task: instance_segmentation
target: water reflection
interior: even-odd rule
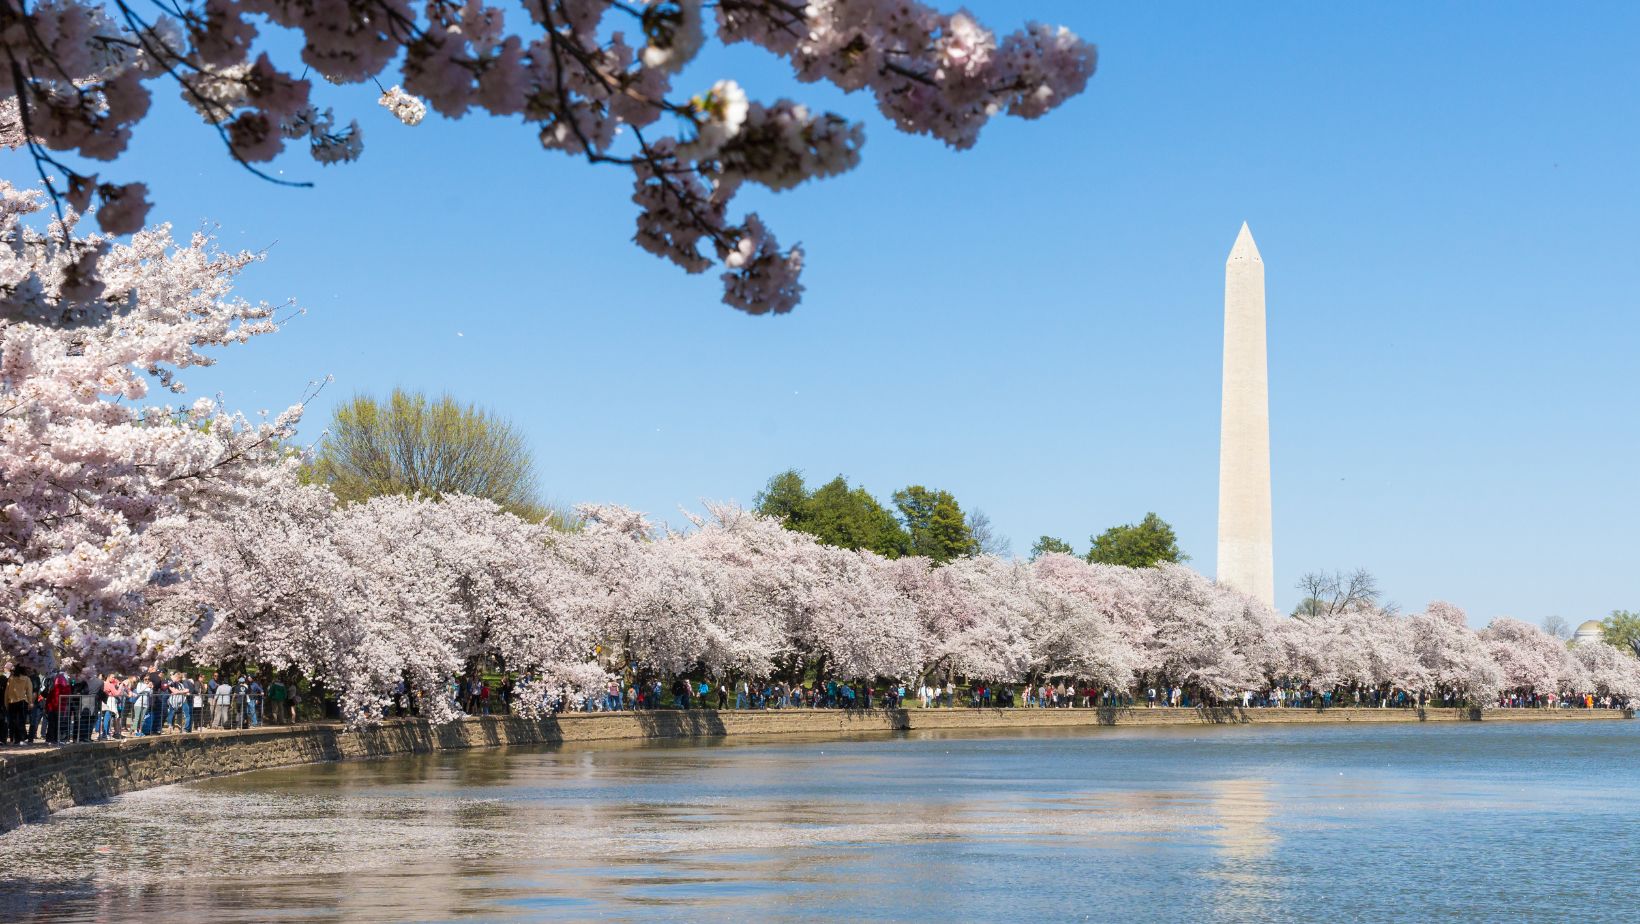
[[[1575,906],[1586,920],[1623,919],[1592,864],[1430,865],[1430,856],[1598,856],[1626,852],[1636,815],[1635,722],[1566,727],[1123,730],[973,737],[916,735],[832,741],[488,751],[270,771],[138,793],[0,837],[0,921],[122,921],[157,915],[173,920],[251,921],[548,920],[610,916],[741,920],[1110,918],[1230,921],[1304,918],[1470,920],[1583,896]]]
[[[1237,778],[1212,781],[1208,787],[1212,809],[1217,821],[1209,833],[1220,854],[1220,863],[1212,875],[1220,887],[1213,892],[1214,903],[1220,917],[1229,920],[1249,920],[1266,919],[1270,912],[1269,905],[1274,898],[1272,870],[1267,862],[1279,839],[1270,825],[1273,812],[1268,779]]]

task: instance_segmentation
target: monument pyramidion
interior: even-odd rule
[[[1217,562],[1216,573],[1218,582],[1274,605],[1274,594],[1264,264],[1248,226],[1244,222],[1226,262]]]

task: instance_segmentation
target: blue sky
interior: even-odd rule
[[[818,482],[842,472],[883,497],[909,482],[943,487],[989,514],[1020,555],[1043,532],[1073,540],[1153,510],[1174,524],[1195,565],[1211,574],[1214,553],[1223,261],[1241,221],[1250,222],[1267,265],[1278,604],[1291,606],[1303,571],[1367,566],[1403,607],[1448,598],[1480,624],[1496,615],[1577,620],[1640,604],[1636,345],[1640,345],[1640,57],[1640,8],[1631,4],[1094,4],[1077,0],[978,0],[968,6],[1001,32],[1031,17],[1065,24],[1100,44],[1101,68],[1086,94],[1039,122],[995,121],[969,153],[895,133],[864,98],[794,83],[778,62],[748,47],[710,49],[678,82],[690,89],[733,75],[756,97],[792,96],[866,121],[865,164],[844,178],[742,199],[808,252],[807,299],[793,316],[751,319],[721,305],[715,276],[689,277],[633,247],[628,175],[541,152],[527,126],[479,117],[400,127],[361,88],[323,88],[328,102],[365,124],[363,161],[325,170],[298,153],[275,165],[316,189],[278,189],[237,169],[169,90],[110,179],[147,178],[159,217],[185,230],[214,221],[225,244],[269,250],[241,287],[251,298],[296,298],[309,313],[189,383],[249,410],[289,405],[312,379],[334,374],[303,432],[317,438],[334,400],[398,385],[453,393],[511,416],[534,440],[547,494],[560,501],[620,501],[668,518],[703,498],[749,500],[772,472],[797,466]],[[27,165],[8,154],[5,175],[22,181]]]

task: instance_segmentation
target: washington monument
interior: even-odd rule
[[[1244,222],[1226,262],[1217,569],[1217,582],[1253,596],[1274,607],[1274,594],[1264,266],[1248,226]]]

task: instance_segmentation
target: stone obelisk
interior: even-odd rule
[[[1217,581],[1274,606],[1274,595],[1264,266],[1248,226],[1243,223],[1226,263],[1217,569]]]

